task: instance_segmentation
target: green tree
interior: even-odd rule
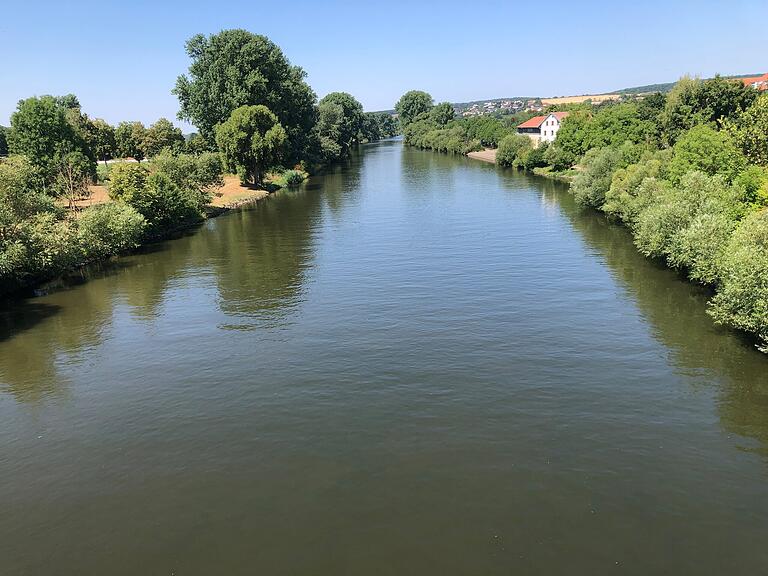
[[[260,183],[262,170],[279,161],[286,142],[286,132],[275,115],[265,105],[243,106],[236,109],[226,121],[216,127],[216,141],[228,169],[236,171],[243,183]]]
[[[439,126],[444,126],[455,118],[455,111],[453,105],[447,102],[443,102],[433,107],[430,111],[430,116],[433,122]]]
[[[90,121],[91,143],[92,150],[96,157],[101,160],[106,164],[106,161],[116,155],[116,151],[115,128],[102,119],[95,119]]]
[[[746,161],[730,135],[725,131],[717,131],[706,125],[698,125],[682,135],[678,140],[673,149],[674,153],[668,169],[669,178],[674,183],[678,183],[687,172],[694,170],[699,170],[709,175],[722,174],[729,183],[745,168]]]
[[[193,133],[186,138],[185,147],[186,152],[192,154],[198,154],[211,151],[212,146],[198,133]]]
[[[750,162],[768,167],[768,93],[762,95],[739,117],[738,121],[729,126],[743,152]]]
[[[506,167],[512,166],[517,159],[523,154],[532,148],[532,143],[530,138],[521,134],[510,134],[502,139],[499,143],[496,156],[496,161],[498,165]]]
[[[668,94],[664,109],[658,117],[664,142],[668,145],[673,145],[681,134],[699,124],[710,123],[718,127],[724,120],[734,119],[750,106],[757,96],[756,91],[750,87],[744,86],[742,82],[716,76],[712,79],[703,81],[687,77],[681,78]]]
[[[42,279],[64,271],[78,262],[80,253],[75,231],[71,221],[63,217],[62,211],[56,209],[50,197],[40,192],[35,183],[38,170],[25,156],[12,156],[0,162],[0,291],[9,291],[36,279]]]
[[[186,44],[186,52],[192,60],[188,76],[183,75],[178,78],[174,91],[180,102],[179,119],[191,121],[209,143],[215,141],[214,126],[228,120],[235,109],[248,105],[264,105],[276,115],[287,134],[291,159],[297,159],[308,147],[310,133],[316,121],[316,96],[305,80],[306,73],[300,68],[291,64],[277,45],[264,36],[253,34],[244,30],[226,30],[211,36],[195,35]]]
[[[357,100],[348,93],[336,92],[327,95],[318,103],[319,115],[318,129],[321,140],[321,145],[325,141],[324,157],[328,151],[327,144],[329,139],[339,146],[333,146],[337,158],[342,158],[347,156],[352,145],[358,141],[359,134],[363,128],[364,118],[363,107]]]
[[[68,153],[78,151],[90,157],[87,145],[67,118],[67,109],[60,104],[58,99],[52,96],[30,97],[19,102],[17,109],[11,117],[11,128],[8,139],[10,153],[25,155],[36,169],[45,186],[52,183],[56,176],[61,159]],[[95,174],[95,164],[91,167],[91,172]]]
[[[184,138],[180,129],[176,127],[168,120],[164,118],[160,118],[145,131],[141,144],[141,147],[144,155],[149,158],[153,157],[166,147],[174,150],[178,150],[184,145]]]
[[[110,177],[109,192],[111,198],[129,204],[146,219],[149,235],[157,235],[166,230],[177,227],[200,217],[200,199],[197,191],[181,188],[166,174],[159,172],[151,173],[147,167],[141,164],[123,163],[113,166]]]
[[[414,90],[406,93],[401,97],[395,106],[401,125],[405,127],[414,121],[419,115],[432,109],[434,102],[432,96],[425,92]]]
[[[198,210],[202,210],[204,206],[210,202],[214,190],[223,185],[222,173],[223,167],[220,153],[206,152],[197,155],[172,153],[167,147],[152,158],[152,168],[159,173],[165,174],[181,189],[190,192],[198,197],[197,206]]]
[[[147,130],[143,123],[136,121],[126,122],[120,122],[115,130],[115,140],[117,153],[121,158],[131,157],[140,161],[144,159],[144,142]]]
[[[764,347],[768,347],[768,268],[768,210],[763,210],[752,214],[744,220],[730,239],[724,251],[721,274],[722,278],[721,285],[718,292],[712,301],[711,313],[718,322],[757,334],[763,341]]]

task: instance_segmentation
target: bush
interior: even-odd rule
[[[202,210],[204,206],[210,202],[213,190],[223,185],[222,175],[223,171],[223,165],[219,154],[206,152],[197,155],[185,154],[174,154],[168,150],[164,150],[152,159],[152,168],[157,172],[165,175],[179,188],[190,192],[197,196],[197,209]]]
[[[583,170],[574,179],[571,189],[576,199],[580,204],[598,208],[603,206],[615,172],[619,169],[638,161],[642,152],[642,148],[628,141],[619,147],[594,148],[587,153],[582,161]]]
[[[711,314],[720,323],[732,325],[740,329],[757,334],[764,342],[768,343],[768,210],[762,210],[747,217],[736,230],[725,248],[722,260],[721,285],[718,293],[711,302]]]
[[[282,175],[282,181],[286,187],[295,188],[299,186],[305,179],[305,174],[297,170],[286,170]]]
[[[741,196],[744,202],[752,204],[754,208],[759,208],[768,205],[768,168],[753,165],[748,167],[734,179],[734,186],[741,191]]]
[[[120,200],[133,207],[146,219],[149,233],[156,234],[163,230],[173,228],[199,218],[201,208],[200,195],[198,190],[181,189],[165,172],[152,173],[142,165],[128,163],[115,166],[111,174],[109,193],[113,199]]]
[[[119,163],[112,166],[110,173],[110,179],[108,191],[110,196],[113,200],[122,200],[130,205],[134,196],[140,193],[146,186],[149,176],[149,172],[148,168],[141,164],[135,163]]]
[[[532,143],[530,138],[524,135],[518,134],[510,134],[502,139],[499,143],[496,156],[496,161],[499,166],[511,167],[522,152],[532,149]]]
[[[4,291],[18,287],[31,280],[44,278],[59,273],[76,264],[79,258],[78,246],[71,221],[64,218],[64,213],[56,208],[49,197],[37,191],[35,176],[38,172],[25,157],[13,156],[0,162],[0,290]]]
[[[648,256],[665,257],[671,267],[687,270],[691,279],[702,283],[715,284],[720,276],[720,263],[722,252],[738,220],[743,216],[746,206],[738,200],[738,190],[727,185],[722,176],[709,176],[701,172],[692,172],[684,176],[679,186],[667,188],[663,193],[653,198],[652,203],[640,213],[635,227],[636,243],[642,252]]]
[[[78,220],[78,237],[83,255],[88,260],[97,259],[120,253],[138,246],[146,225],[146,220],[140,213],[130,206],[121,202],[115,202],[90,208],[84,211]]]
[[[584,170],[577,175],[571,187],[572,193],[580,204],[598,208],[603,205],[606,194],[610,187],[614,171],[621,167],[621,154],[618,149],[610,147],[593,149],[587,152],[582,162]]]
[[[577,160],[576,156],[566,151],[555,142],[547,148],[544,157],[545,162],[552,167],[553,170],[558,171],[563,171],[567,170],[573,166]]]
[[[678,183],[685,173],[696,170],[712,175],[719,174],[724,176],[727,182],[731,182],[745,167],[746,161],[729,134],[724,131],[717,131],[705,125],[700,125],[693,128],[681,136],[673,148],[674,152],[669,167],[669,178],[674,183]]]
[[[612,178],[609,190],[605,193],[605,202],[602,208],[608,214],[618,217],[628,224],[633,224],[642,206],[642,202],[638,203],[638,196],[640,187],[647,178],[658,178],[663,177],[670,155],[670,151],[660,151],[652,154],[646,154],[640,162],[617,169]],[[646,193],[644,200],[648,198]]]
[[[536,147],[531,148],[521,153],[518,159],[518,166],[526,170],[531,171],[535,168],[543,167],[546,166],[545,156],[549,145],[547,142],[542,142]]]

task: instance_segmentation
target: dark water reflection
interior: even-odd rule
[[[768,563],[768,405],[767,360],[743,338],[714,326],[706,313],[706,293],[637,254],[626,231],[576,207],[562,186],[462,159],[418,151],[390,142],[366,147],[350,164],[311,181],[303,191],[278,195],[260,204],[210,221],[189,235],[86,273],[86,279],[43,296],[3,303],[0,316],[0,574],[212,574],[441,574],[760,573]]]

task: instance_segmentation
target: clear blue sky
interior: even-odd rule
[[[394,1],[388,2],[299,0],[186,2],[160,0],[115,2],[93,1],[3,0],[0,15],[0,124],[6,125],[19,99],[33,95],[76,93],[88,115],[114,123],[125,119],[150,123],[163,115],[175,121],[179,103],[170,92],[177,76],[188,69],[184,40],[196,33],[212,34],[226,28],[242,28],[271,37],[294,63],[308,71],[308,81],[320,97],[331,91],[348,91],[360,100],[367,110],[390,109],[401,94],[410,89],[426,89],[438,100],[460,101],[519,95],[553,96],[603,92],[629,86],[676,80],[682,74],[709,76],[768,71],[767,0],[563,1]]]

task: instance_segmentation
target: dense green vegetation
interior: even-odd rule
[[[514,126],[524,119],[515,117],[514,122],[488,116],[454,120],[443,105],[434,106],[430,96],[422,92],[408,92],[397,105],[407,145],[461,154],[484,147],[497,147],[497,164],[572,180],[571,191],[580,203],[600,210],[630,227],[639,251],[649,257],[663,259],[667,265],[684,273],[690,280],[712,287],[715,293],[709,311],[717,321],[755,334],[768,351],[768,96],[736,81],[719,77],[703,81],[685,77],[664,94],[658,93],[639,99],[607,102],[595,107],[589,104],[571,105],[554,142],[535,147],[527,136],[515,134]]]
[[[709,309],[716,321],[756,334],[765,349],[768,341],[768,181],[768,97],[740,83],[718,77],[703,81],[683,77],[666,96],[657,94],[639,101],[605,105],[597,108],[576,110],[565,119],[556,139],[544,155],[549,173],[578,168],[570,189],[580,203],[600,210],[629,226],[638,248],[646,256],[661,259],[693,281],[709,286],[716,292]],[[525,156],[525,148],[508,145],[501,158],[510,166]]]
[[[186,47],[192,62],[187,76],[179,76],[174,90],[180,101],[180,118],[192,121],[200,131],[185,139],[180,130],[164,117],[147,127],[139,121],[122,121],[115,127],[100,119],[88,118],[75,95],[31,97],[20,102],[8,129],[0,127],[0,156],[10,155],[0,161],[0,293],[57,275],[79,265],[125,251],[201,219],[216,187],[221,186],[224,169],[238,174],[242,182],[254,185],[296,187],[306,178],[307,170],[347,158],[356,144],[394,136],[400,129],[391,114],[363,112],[362,105],[348,93],[333,92],[318,102],[301,69],[292,65],[270,39],[241,30],[228,30],[209,37],[199,35],[190,39]],[[108,187],[111,203],[82,210],[77,207],[97,178]],[[129,157],[140,162],[107,162]]]
[[[463,154],[489,147],[496,148],[504,138],[515,134],[515,126],[533,115],[529,113],[499,117],[487,115],[456,119],[453,105],[447,102],[434,105],[434,101],[428,93],[420,91],[410,91],[402,96],[395,108],[398,113],[406,144],[427,149],[456,154]]]

